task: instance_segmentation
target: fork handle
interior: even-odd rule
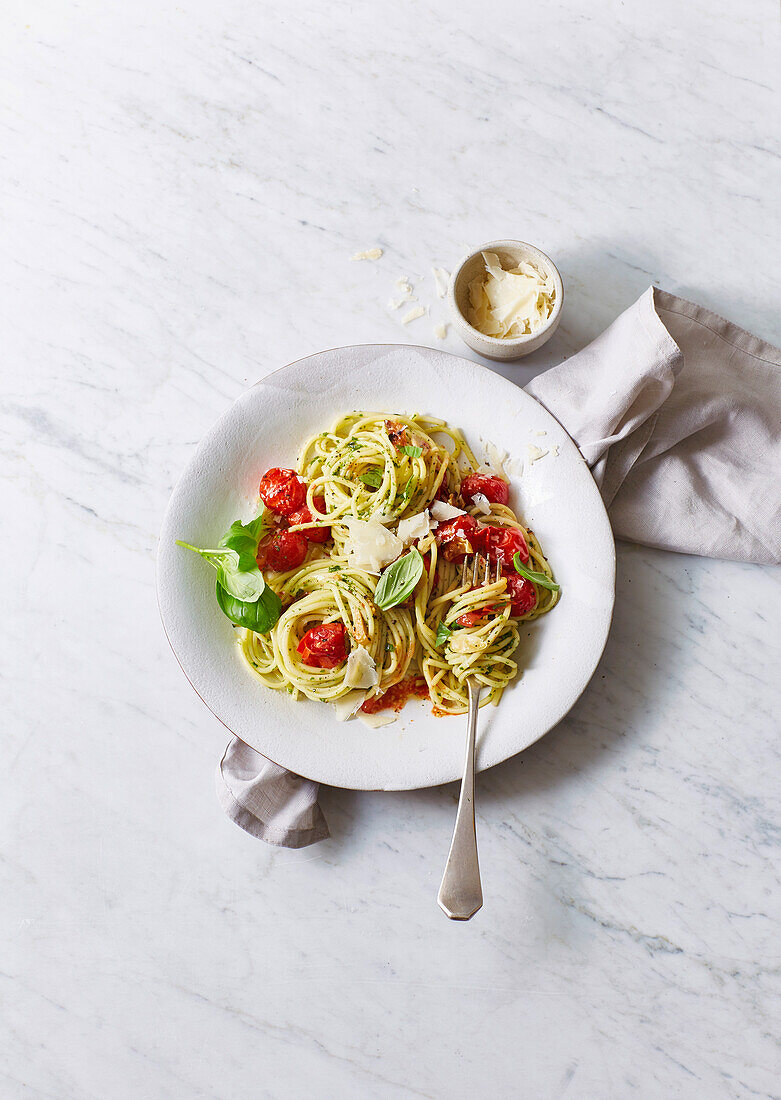
[[[477,850],[474,807],[475,746],[480,685],[470,678],[467,682],[469,702],[467,744],[465,764],[455,825],[450,849],[438,896],[438,904],[449,918],[455,920],[468,920],[481,908],[483,901]]]

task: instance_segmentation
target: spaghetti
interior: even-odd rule
[[[196,550],[218,569],[218,598],[223,611],[240,628],[241,654],[265,687],[337,705],[343,718],[362,708],[366,717],[426,689],[436,714],[459,714],[468,709],[467,678],[474,677],[483,687],[480,705],[495,704],[519,670],[515,659],[520,625],[549,612],[559,599],[559,589],[537,539],[509,506],[509,485],[499,464],[481,468],[461,432],[430,416],[351,412],[304,443],[297,470],[270,469],[261,479],[259,493],[265,509],[250,525],[234,524],[218,550]],[[490,566],[488,583],[473,587],[471,569],[463,569],[477,555]],[[241,598],[247,590],[256,602]]]

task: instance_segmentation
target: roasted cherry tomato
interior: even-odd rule
[[[385,421],[385,427],[389,439],[395,448],[400,448],[401,446],[409,444],[409,439],[406,427],[401,423],[393,421]]]
[[[483,623],[489,614],[488,608],[484,610],[465,613],[458,617],[455,621],[459,626],[468,627],[472,627]]]
[[[491,503],[506,505],[509,499],[509,486],[502,478],[475,473],[470,475],[462,481],[460,493],[465,502],[472,503],[475,494],[482,494]]]
[[[294,532],[283,530],[271,536],[271,538],[259,546],[256,560],[260,569],[268,568],[278,572],[285,572],[298,568],[303,562],[306,557],[309,542],[303,532]]]
[[[525,563],[529,558],[529,551],[522,533],[518,529],[492,526],[489,528],[488,543],[488,557],[493,560],[501,562],[503,566],[512,569],[513,565],[513,555],[519,552],[520,560]]]
[[[447,477],[444,477],[438,489],[434,499],[445,502],[449,502],[450,492],[447,481]]]
[[[305,663],[314,667],[329,669],[334,668],[343,663],[347,657],[346,646],[346,632],[344,624],[340,622],[316,626],[307,631],[299,643],[297,650]]]
[[[307,505],[287,516],[290,527],[311,523],[314,519],[311,511]],[[312,543],[325,543],[331,535],[330,527],[313,527],[301,532]],[[325,499],[321,496],[314,498],[314,504],[317,512],[324,514],[326,510]]]
[[[471,516],[463,515],[439,525],[436,530],[436,539],[444,559],[451,562],[461,562],[466,555],[479,552],[485,552],[488,548],[488,540],[491,529],[482,526]]]
[[[291,469],[272,468],[265,473],[261,479],[259,486],[259,494],[265,505],[272,511],[278,514],[287,516],[299,509],[306,503],[306,483]]]
[[[506,575],[507,588],[506,589],[511,598],[511,605],[510,612],[512,616],[521,616],[533,610],[537,603],[537,595],[533,584],[527,579],[516,573]]]

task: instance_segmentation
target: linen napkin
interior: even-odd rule
[[[596,340],[568,360],[537,377],[525,389],[558,419],[578,446],[599,485],[616,537],[674,551],[763,564],[781,563],[781,351],[699,306],[652,287]],[[301,848],[331,835],[317,801],[318,784],[284,770],[234,737],[217,770],[217,793],[228,816],[244,830],[273,844]]]

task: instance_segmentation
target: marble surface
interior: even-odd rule
[[[486,907],[469,925],[449,924],[434,904],[457,796],[453,787],[403,794],[324,793],[333,839],[299,853],[253,841],[221,816],[212,773],[226,735],[184,682],[159,626],[154,589],[154,543],[169,492],[198,438],[242,388],[276,366],[326,346],[392,340],[432,343],[443,312],[429,273],[483,241],[511,235],[537,243],[556,259],[568,290],[562,325],[547,349],[503,372],[521,382],[585,344],[653,281],[780,343],[777,11],[767,4],[521,4],[248,2],[9,2],[1,40],[2,532],[7,552],[4,595],[0,1095],[58,1100],[476,1097],[570,1098],[771,1097],[779,1095],[779,572],[621,546],[614,629],[596,678],[566,722],[528,752],[480,778],[478,812]],[[387,303],[399,275],[409,275],[430,315],[405,327]],[[380,262],[351,262],[354,251],[382,246]],[[467,354],[450,332],[443,346]]]

